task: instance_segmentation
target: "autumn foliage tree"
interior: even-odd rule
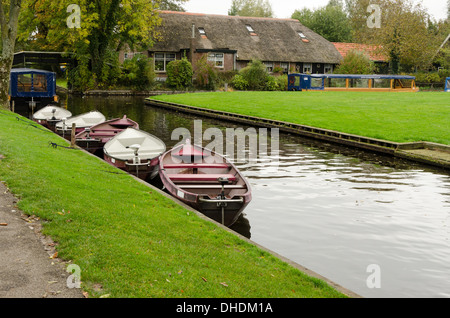
[[[160,22],[157,12],[159,1],[139,0],[100,0],[96,1],[82,0],[77,1],[80,11],[79,19],[80,23],[79,27],[70,27],[68,21],[72,13],[66,9],[74,2],[70,0],[24,0],[26,8],[21,15],[21,31],[19,40],[30,47],[34,47],[44,50],[52,50],[74,52],[79,63],[77,73],[83,75],[85,79],[82,85],[92,85],[99,87],[108,82],[111,66],[117,59],[117,52],[126,45],[133,49],[142,46],[150,46],[156,38],[155,28]],[[89,87],[79,87],[84,90]]]
[[[416,4],[411,0],[347,0],[346,2],[352,25],[354,32],[354,37],[357,42],[378,45],[380,48],[380,53],[390,57],[392,72],[397,74],[400,70],[400,66],[403,66],[403,70],[408,71],[418,68],[426,68],[431,64],[434,53],[438,47],[436,37],[432,36],[428,27],[429,15],[420,3]],[[379,8],[380,27],[374,27],[367,22],[371,17],[371,12],[368,12],[369,5],[377,5]]]

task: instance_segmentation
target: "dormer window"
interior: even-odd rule
[[[204,28],[200,27],[199,26],[198,30],[200,34],[201,38],[207,38],[206,33]]]
[[[247,24],[246,27],[248,31],[250,34],[250,35],[255,36],[257,35],[252,27],[252,26]]]
[[[299,31],[298,30],[298,34],[303,42],[308,43],[310,42],[307,38],[305,34],[303,32]]]

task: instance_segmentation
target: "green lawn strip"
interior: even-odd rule
[[[57,78],[56,81],[56,85],[63,88],[67,89],[68,88],[67,83],[68,83],[67,79],[61,78]]]
[[[4,157],[0,162],[0,177],[19,199],[18,207],[26,213],[40,217],[43,222],[43,232],[57,242],[58,257],[80,266],[82,285],[94,298],[108,293],[112,297],[216,297],[220,298],[245,297],[340,297],[344,296],[320,280],[309,277],[297,269],[255,246],[210,222],[206,221],[169,199],[108,164],[81,151],[49,146],[49,141],[68,147],[67,142],[53,133],[30,126],[28,121],[17,120],[16,115],[5,111],[0,111],[0,152]]]
[[[212,92],[210,93],[196,93],[176,95],[164,95],[152,97],[152,99],[231,112],[306,125],[374,138],[398,142],[404,142],[427,141],[450,145],[450,97],[448,93],[440,92],[414,93],[351,92]]]

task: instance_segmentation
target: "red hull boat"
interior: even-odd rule
[[[159,175],[166,191],[183,202],[191,206],[208,217],[226,226],[230,226],[234,224],[245,208],[251,202],[251,189],[249,184],[246,179],[233,164],[221,155],[200,146],[188,144],[178,146],[163,154],[160,159],[159,166]]]
[[[73,114],[67,109],[52,105],[48,105],[33,114],[33,120],[38,123],[54,132],[55,132],[55,125],[59,122],[64,119],[70,118]]]
[[[105,161],[119,168],[144,180],[153,178],[158,175],[158,169],[159,157],[166,151],[166,147],[163,141],[156,137],[142,130],[131,128],[127,128],[116,135],[107,142],[103,147],[104,157]]]
[[[104,145],[111,139],[116,135],[125,129],[130,128],[140,129],[138,123],[126,117],[126,115],[121,118],[112,119],[91,127],[87,127],[84,131],[82,131],[76,135],[76,144],[80,147],[92,153],[96,153],[103,150]]]
[[[75,124],[76,127],[75,132],[77,134],[85,130],[85,128],[91,127],[98,124],[105,122],[106,120],[105,116],[101,113],[97,111],[92,111],[87,113],[86,113],[63,120],[59,122],[55,125],[55,129],[56,133],[60,135],[66,139],[70,140],[71,134],[72,124]]]

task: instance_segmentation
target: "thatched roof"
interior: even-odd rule
[[[154,45],[151,51],[174,52],[190,48],[190,41],[192,34],[192,25],[195,24],[195,50],[221,50],[225,49],[237,51],[237,60],[248,61],[255,59],[263,61],[298,62],[324,63],[337,64],[341,61],[341,56],[333,44],[301,24],[298,20],[290,19],[259,18],[205,14],[165,11],[160,11],[159,14],[162,19],[162,25],[158,28],[162,39]],[[206,34],[206,38],[199,33],[199,28],[203,28]],[[247,29],[247,24],[254,30],[254,34]],[[305,37],[304,42],[298,33],[302,32]]]

